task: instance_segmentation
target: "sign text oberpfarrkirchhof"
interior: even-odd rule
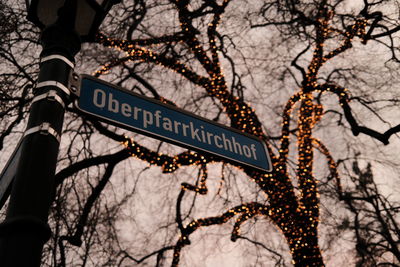
[[[86,75],[82,75],[79,98],[76,106],[82,111],[113,124],[159,139],[195,150],[200,152],[204,152],[265,171],[271,171],[271,162],[267,148],[261,139],[197,116],[188,112],[152,99],[136,94],[93,77]]]

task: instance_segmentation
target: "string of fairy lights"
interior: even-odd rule
[[[318,182],[313,173],[314,148],[326,156],[331,176],[336,181],[337,187],[341,190],[337,165],[326,146],[312,135],[314,126],[322,119],[323,111],[322,104],[316,103],[314,94],[331,92],[338,95],[340,104],[348,103],[349,99],[346,89],[332,84],[319,84],[317,80],[319,71],[326,62],[350,48],[355,37],[363,38],[368,21],[361,19],[356,20],[352,26],[346,28],[345,32],[340,32],[330,26],[334,12],[322,7],[317,16],[315,48],[301,87],[287,102],[283,112],[280,145],[277,155],[273,155],[273,172],[265,173],[248,168],[238,166],[264,191],[268,199],[268,205],[252,202],[239,205],[218,216],[195,219],[180,228],[180,236],[174,249],[172,266],[178,266],[182,248],[190,243],[189,238],[191,234],[202,227],[226,223],[236,217],[231,236],[232,241],[236,241],[240,234],[241,225],[255,216],[266,216],[278,227],[287,239],[295,266],[322,266],[323,262],[318,243],[319,205]],[[217,36],[217,28],[229,0],[225,0],[221,5],[214,9],[214,15],[207,28],[208,40],[208,51],[197,37],[186,1],[174,1],[179,15],[181,31],[178,36],[145,41],[133,41],[113,39],[102,34],[98,35],[98,42],[107,47],[114,48],[125,53],[125,57],[118,59],[103,66],[95,75],[99,76],[127,61],[140,61],[159,65],[180,75],[206,91],[209,96],[219,100],[231,122],[231,126],[242,131],[267,140],[255,111],[241,99],[231,94],[225,79],[219,59]],[[202,172],[196,185],[182,183],[181,190],[202,194],[206,194],[207,164],[219,159],[189,151],[173,156],[154,152],[137,143],[127,136],[123,144],[132,155],[153,165],[159,166],[167,173],[173,172],[180,167],[190,165],[200,166]],[[186,63],[181,62],[175,58],[151,49],[151,44],[158,43],[159,39],[184,43],[190,50],[196,59],[206,71],[208,76],[199,75]],[[297,139],[298,157],[296,176],[298,188],[294,187],[287,169],[290,143],[290,125],[293,120],[292,110],[299,109],[297,121]],[[339,32],[344,41],[335,49],[326,53],[324,47],[326,40]],[[268,151],[273,152],[267,141]]]

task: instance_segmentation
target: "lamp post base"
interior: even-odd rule
[[[47,223],[41,221],[34,217],[27,216],[25,217],[18,217],[7,220],[0,225],[0,237],[2,241],[0,244],[0,262],[1,266],[25,267],[28,266],[40,266],[43,245],[47,242],[51,235],[51,231]],[[15,255],[15,257],[10,257],[10,255]],[[38,243],[42,245],[38,247]],[[14,248],[18,248],[17,252]]]

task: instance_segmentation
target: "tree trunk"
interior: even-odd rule
[[[297,238],[291,238],[288,243],[290,247],[292,258],[292,262],[296,267],[317,266],[322,267],[320,266],[325,266],[322,257],[320,249],[318,245],[318,239],[316,234],[308,233],[307,236],[303,236],[303,238],[297,236]],[[302,242],[297,242],[300,241]]]

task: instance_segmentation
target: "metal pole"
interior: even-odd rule
[[[50,206],[54,197],[55,186],[54,177],[65,109],[65,105],[69,102],[69,80],[74,64],[74,57],[80,49],[80,43],[79,36],[68,27],[56,24],[44,30],[41,37],[43,49],[41,55],[40,70],[28,121],[26,130],[23,139],[21,156],[14,181],[5,221],[0,226],[0,267],[33,267],[40,266],[43,247],[52,234],[47,221]]]

